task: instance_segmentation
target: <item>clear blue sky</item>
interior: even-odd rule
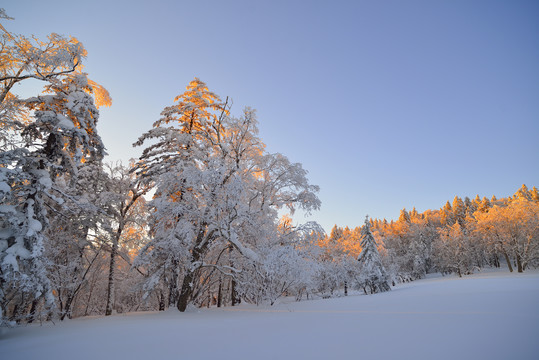
[[[506,196],[514,193],[523,183],[539,187],[539,2],[518,0],[384,1],[45,1],[10,0],[1,5],[14,20],[5,25],[11,32],[43,36],[52,32],[76,36],[88,50],[86,69],[91,78],[107,87],[113,97],[113,107],[102,110],[99,129],[112,160],[127,160],[141,153],[130,145],[158,119],[160,112],[196,75],[221,97],[232,96],[236,115],[247,105],[258,110],[261,136],[270,152],[280,152],[307,168],[311,182],[321,186],[322,210],[310,217],[329,231],[334,224],[354,226],[362,224],[365,215],[395,220],[403,207],[421,210],[440,207],[455,196]]]

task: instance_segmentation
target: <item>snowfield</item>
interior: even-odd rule
[[[340,298],[295,302],[287,299],[272,307],[257,307],[246,305],[234,308],[192,309],[182,314],[173,309],[162,313],[136,313],[105,318],[81,318],[59,323],[0,330],[0,357],[7,360],[26,359],[228,359],[490,359],[539,359],[539,272],[535,271],[522,274],[490,271],[459,279],[455,277],[434,277],[397,286],[390,292],[367,296],[358,294]]]

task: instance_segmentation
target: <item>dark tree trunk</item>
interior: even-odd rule
[[[523,268],[521,258],[522,257],[518,254],[516,254],[516,259],[518,272],[521,273],[523,272]]]
[[[31,306],[28,321],[28,323],[32,323],[35,319],[35,314],[37,306],[39,302],[39,299],[34,299]]]
[[[217,306],[219,309],[222,305],[222,280],[220,276],[219,281],[218,293],[217,302]]]
[[[166,307],[165,304],[165,297],[162,291],[160,291],[159,296],[159,311],[164,311]]]
[[[231,305],[233,306],[238,305],[241,303],[241,299],[236,289],[236,284],[235,280],[232,280],[231,283]]]
[[[115,267],[116,257],[118,249],[118,239],[115,240],[112,246],[110,257],[110,262],[108,282],[107,293],[107,301],[106,306],[105,315],[108,316],[112,315],[114,299],[115,287],[115,281],[114,283],[115,275]]]
[[[344,295],[347,296],[348,294],[348,285],[346,280],[344,283]]]
[[[172,306],[177,304],[178,296],[178,264],[176,260],[174,260],[173,263],[172,277],[169,283],[169,295],[168,302],[169,306]]]
[[[236,283],[234,279],[235,278],[232,278],[230,284],[231,307],[240,304],[241,300],[238,293],[237,292],[236,287]],[[234,263],[231,257],[232,251],[233,251],[233,247],[229,245],[229,257],[230,265],[233,269]]]
[[[186,309],[191,296],[193,291],[194,272],[190,271],[185,274],[182,284],[181,290],[177,304],[177,307],[180,312],[184,312]]]
[[[190,266],[183,279],[180,294],[178,300],[177,307],[180,312],[184,312],[193,294],[194,284],[198,270],[198,268],[194,269]],[[206,224],[202,224],[197,236],[196,245],[192,251],[192,256],[191,265],[198,263],[202,258],[213,236],[214,230],[206,235],[205,228]]]
[[[71,306],[74,299],[74,295],[72,295],[68,297],[66,301],[64,311],[59,319],[63,321],[65,318],[66,317],[71,318]]]
[[[15,304],[12,310],[11,315],[9,318],[10,321],[17,321],[15,322],[19,323],[19,319],[17,318],[17,314],[19,306],[18,304]]]
[[[505,258],[507,264],[510,272],[513,272],[513,270],[510,259],[509,259],[508,255],[505,250],[503,250],[503,254]]]

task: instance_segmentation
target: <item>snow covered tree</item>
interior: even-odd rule
[[[164,109],[161,119],[154,124],[154,128],[143,135],[135,145],[141,145],[147,141],[155,141],[144,150],[136,171],[140,181],[155,187],[156,193],[149,205],[152,211],[151,222],[151,240],[137,258],[136,265],[148,267],[150,274],[145,286],[150,291],[157,289],[167,295],[169,305],[175,305],[184,312],[188,304],[204,294],[210,279],[201,281],[201,275],[213,274],[215,269],[222,275],[232,279],[241,264],[237,261],[233,264],[222,264],[229,250],[254,264],[261,259],[255,252],[256,246],[271,241],[277,225],[277,210],[285,206],[291,211],[298,207],[308,210],[319,208],[319,201],[315,194],[318,188],[308,184],[305,171],[300,164],[292,164],[281,154],[264,154],[264,146],[257,135],[256,117],[253,110],[247,108],[241,118],[230,117],[228,107],[196,77],[188,86],[185,92],[174,99],[177,103]]]
[[[432,226],[426,221],[416,219],[411,225],[409,231],[409,236],[410,240],[406,256],[408,268],[407,270],[412,280],[423,278],[430,269],[431,265],[432,245],[433,241],[438,237],[437,229]]]
[[[436,265],[439,271],[443,273],[456,273],[460,276],[473,273],[474,267],[473,259],[471,249],[470,237],[465,234],[459,222],[455,222],[452,227],[445,227],[440,229],[440,236],[434,243],[435,256],[434,259]]]
[[[110,259],[106,298],[107,298],[105,314],[107,316],[112,314],[115,294],[117,259],[120,250],[122,246],[121,241],[128,237],[129,229],[133,229],[138,228],[138,231],[143,233],[146,220],[146,215],[144,210],[145,202],[143,196],[149,188],[143,187],[141,183],[136,183],[134,175],[129,168],[117,162],[117,164],[106,166],[110,176],[109,187],[107,190],[108,198],[108,204],[106,209],[112,228],[110,239]]]
[[[490,208],[488,212],[484,213],[480,213],[476,215],[477,223],[476,228],[476,232],[486,240],[490,247],[491,251],[501,253],[505,259],[510,271],[513,271],[512,260],[514,260],[518,272],[524,272],[529,265],[539,263],[539,202],[534,200],[530,200],[525,196],[519,196],[522,192],[517,192],[512,200],[506,205],[496,205]]]
[[[110,195],[106,191],[110,180],[99,162],[88,161],[78,168],[78,173],[75,179],[67,173],[55,178],[53,184],[56,191],[62,193],[63,204],[57,204],[47,201],[49,225],[44,233],[44,255],[46,260],[47,276],[51,284],[59,314],[60,319],[71,318],[73,310],[76,306],[76,300],[84,291],[88,280],[99,266],[105,253],[104,247],[106,236],[104,229],[108,229],[110,225],[105,215],[104,209],[110,199]]]
[[[370,229],[371,225],[367,216],[365,222],[360,235],[362,235],[361,242],[362,251],[358,258],[359,266],[358,275],[356,279],[356,286],[364,290],[365,294],[372,294],[391,290],[389,283],[388,284],[389,277],[382,263],[375,239]]]
[[[456,223],[457,221],[461,227],[465,227],[466,208],[464,203],[462,199],[460,197],[456,196],[455,195],[452,205],[453,219]]]
[[[1,25],[0,70],[0,201],[0,316],[3,320],[33,320],[37,308],[43,303],[45,309],[54,307],[54,300],[44,261],[44,234],[48,225],[47,207],[55,203],[59,205],[64,201],[61,191],[53,185],[55,178],[63,173],[76,177],[78,167],[86,160],[102,158],[104,148],[96,129],[98,114],[95,99],[106,104],[110,99],[104,89],[90,80],[81,71],[81,61],[86,55],[84,48],[76,39],[51,34],[46,42],[10,33]],[[12,92],[14,85],[27,79],[35,79],[45,82],[45,94],[22,101]],[[3,9],[0,13],[0,19],[8,19]]]
[[[449,201],[447,201],[443,208],[441,210],[441,220],[443,225],[451,226],[454,224],[455,220],[454,216],[453,209]]]
[[[407,223],[409,224],[411,222],[410,215],[406,209],[404,207],[400,212],[399,218],[398,221],[402,223]]]
[[[156,187],[156,194],[150,205],[154,210],[152,217],[152,234],[154,238],[139,256],[139,263],[150,263],[154,267],[150,287],[160,281],[166,279],[169,289],[169,301],[177,304],[179,310],[184,311],[192,295],[195,278],[195,271],[199,269],[204,254],[218,234],[218,230],[212,223],[217,198],[221,185],[228,185],[228,180],[235,180],[219,162],[222,158],[217,156],[222,129],[221,120],[228,111],[217,95],[209,91],[206,85],[198,79],[194,79],[189,85],[184,93],[175,98],[177,105],[169,106],[163,110],[161,119],[154,124],[154,128],[143,135],[135,145],[141,145],[147,140],[158,140],[145,149],[138,165],[137,173],[143,183]],[[183,281],[179,294],[177,287],[178,277],[183,274]],[[165,126],[171,123],[177,126]]]

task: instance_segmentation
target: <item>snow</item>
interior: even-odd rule
[[[53,325],[47,324],[0,330],[0,352],[5,359],[98,359],[102,358],[145,359],[357,359],[537,359],[539,354],[539,272],[535,271],[521,274],[496,271],[481,273],[460,279],[455,277],[434,277],[397,286],[392,291],[373,295],[356,295],[332,299],[296,302],[286,299],[272,307],[257,307],[246,305],[232,308],[190,309],[184,314],[173,309],[160,313],[136,313],[105,318],[81,318]]]
[[[39,183],[45,187],[45,188],[49,188],[52,187],[52,181],[49,176],[44,176],[39,179]]]
[[[2,181],[0,181],[0,192],[6,193],[6,194],[10,192],[11,191],[11,187],[6,182]]]
[[[0,205],[0,213],[6,214],[9,213],[16,214],[16,210],[14,206],[10,205]]]

